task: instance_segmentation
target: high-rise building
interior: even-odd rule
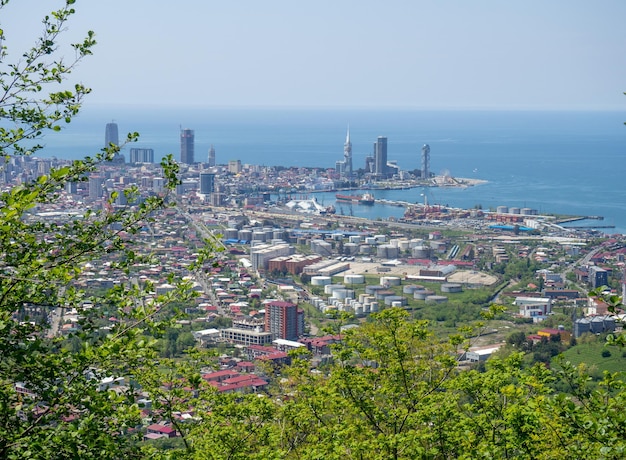
[[[106,124],[105,133],[105,148],[110,146],[111,143],[115,145],[119,145],[119,141],[118,126],[115,122],[111,122]]]
[[[130,160],[129,158],[131,164],[146,163],[154,163],[154,150],[150,148],[131,148],[130,151]]]
[[[186,164],[192,164],[195,162],[194,157],[194,131],[190,129],[182,129],[180,135],[180,143],[181,147],[180,152],[180,159],[181,163]]]
[[[104,194],[104,178],[99,176],[91,176],[88,183],[89,187],[89,198],[94,200],[101,198]]]
[[[421,150],[422,153],[421,158],[421,179],[428,179],[430,176],[430,148],[428,144],[424,144]]]
[[[374,164],[375,168],[374,173],[377,177],[382,178],[386,177],[387,173],[387,137],[379,136],[374,146]]]
[[[288,340],[297,340],[304,332],[304,311],[300,309],[296,305],[289,302],[277,301],[269,302],[265,307],[265,331],[270,332],[277,338]]]
[[[111,122],[106,124],[105,133],[105,148],[108,148],[112,144],[119,146],[119,140],[118,127],[115,122]],[[124,163],[125,159],[123,155],[117,151],[111,160],[111,163]]]
[[[242,170],[241,160],[229,160],[228,167],[228,171],[233,174],[237,174],[241,172]]]
[[[353,174],[352,155],[352,144],[350,138],[350,132],[348,127],[346,140],[344,144],[344,152],[343,169],[344,177],[351,178]]]
[[[214,184],[215,174],[203,172],[204,173],[200,173],[200,193],[204,195],[208,195],[214,192]]]
[[[605,270],[597,266],[591,266],[588,273],[589,281],[593,289],[608,285],[608,272]]]
[[[211,145],[211,146],[208,153],[208,165],[209,167],[213,167],[216,165],[215,152],[213,145]]]

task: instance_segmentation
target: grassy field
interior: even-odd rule
[[[579,344],[564,352],[563,355],[568,361],[575,365],[583,363],[594,373],[602,374],[605,370],[611,372],[621,372],[626,373],[626,350],[613,346],[607,347],[601,339],[598,342]],[[606,350],[610,351],[610,356],[606,357],[602,357],[602,352]]]

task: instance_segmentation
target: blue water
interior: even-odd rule
[[[606,231],[626,233],[626,162],[623,157],[626,152],[626,112],[434,111],[370,110],[299,110],[187,109],[166,110],[125,108],[112,109],[88,108],[62,132],[47,136],[45,155],[74,159],[93,153],[103,146],[105,123],[116,120],[121,132],[138,131],[142,135],[137,146],[154,148],[157,159],[168,153],[179,155],[179,132],[181,127],[195,130],[195,161],[205,161],[210,144],[215,146],[217,162],[223,164],[238,158],[245,164],[311,166],[333,168],[336,161],[342,159],[346,131],[349,124],[353,148],[354,168],[363,167],[366,155],[370,155],[377,136],[388,136],[388,159],[396,161],[402,169],[411,170],[420,167],[421,146],[427,142],[431,148],[431,170],[436,173],[449,172],[452,176],[485,179],[487,184],[465,189],[432,188],[427,191],[429,202],[461,207],[472,207],[480,203],[484,209],[500,205],[535,208],[541,212],[605,216],[604,224],[615,225],[616,229]],[[376,191],[376,197],[422,202],[424,190]],[[377,205],[372,208],[353,207],[352,213],[369,217],[384,217],[401,214],[401,209]]]

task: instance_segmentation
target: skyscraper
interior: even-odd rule
[[[108,148],[112,144],[119,146],[119,140],[118,127],[115,122],[111,122],[106,124],[105,133],[105,148]],[[111,160],[111,163],[124,163],[125,159],[123,155],[117,151]]]
[[[194,131],[190,129],[182,129],[180,135],[181,154],[180,159],[181,163],[186,164],[194,164]]]
[[[344,161],[343,170],[344,174],[347,178],[351,178],[353,173],[352,156],[352,146],[350,138],[349,126],[348,128],[346,140],[344,144]]]
[[[200,175],[200,193],[204,195],[208,195],[214,192],[214,184],[215,174],[211,173],[202,172]]]
[[[374,146],[374,164],[375,168],[374,172],[377,177],[382,178],[386,177],[387,173],[387,137],[379,136]]]
[[[215,156],[215,150],[212,144],[211,146],[208,153],[208,166],[210,167],[214,167],[216,163]]]
[[[421,150],[422,151],[421,162],[421,179],[428,179],[430,176],[430,148],[428,144],[424,144]]]
[[[106,124],[105,133],[105,148],[110,146],[111,143],[119,146],[119,141],[118,126],[115,122],[111,122]]]

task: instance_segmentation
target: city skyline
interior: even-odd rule
[[[514,2],[410,1],[397,0],[383,5],[369,0],[302,4],[282,0],[266,3],[250,2],[194,3],[183,8],[170,2],[139,0],[130,3],[113,0],[106,2],[78,3],[66,34],[78,41],[89,30],[95,30],[98,43],[92,56],[74,71],[73,77],[94,89],[87,99],[89,105],[237,107],[391,107],[451,109],[623,109],[626,62],[621,58],[626,42],[626,30],[622,25],[626,12],[626,2],[613,0],[597,3],[567,0]],[[5,19],[0,25],[4,31],[9,60],[16,60],[34,39],[33,32],[40,29],[40,18],[52,8],[49,2],[11,1],[3,10]]]

